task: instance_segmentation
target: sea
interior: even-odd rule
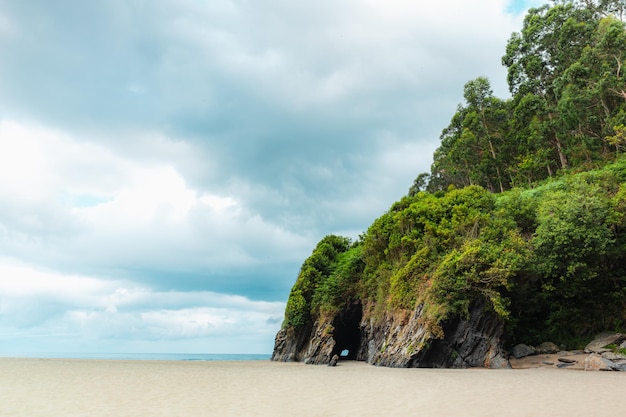
[[[35,353],[2,355],[6,357],[27,358],[64,359],[83,359],[106,360],[120,360],[179,361],[245,361],[268,360],[271,358],[271,354],[209,354],[187,353],[82,353],[74,353],[70,352],[66,353]]]

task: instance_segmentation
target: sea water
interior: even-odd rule
[[[84,352],[76,353],[69,352],[57,353],[47,353],[35,353],[3,355],[2,356],[30,358],[86,359],[107,360],[154,360],[177,361],[239,361],[262,360],[269,360],[272,354],[209,354],[187,353],[82,353]]]

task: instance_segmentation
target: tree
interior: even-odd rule
[[[442,189],[449,185],[460,187],[471,185],[480,185],[492,191],[503,191],[509,187],[509,181],[504,178],[506,163],[501,151],[506,145],[505,139],[508,114],[508,103],[494,97],[489,81],[485,78],[480,77],[465,84],[464,89],[465,104],[459,106],[448,127],[443,130],[441,137],[442,144],[435,154],[430,176],[429,191],[437,188]]]
[[[626,30],[623,22],[611,17],[605,17],[598,21],[586,47],[576,61],[571,64],[555,82],[555,86],[558,96],[557,110],[560,116],[560,128],[571,136],[569,153],[578,165],[604,159],[610,156],[612,149],[606,147],[605,139],[623,119],[625,101],[623,65],[626,46]]]
[[[507,43],[506,52],[501,61],[507,67],[509,88],[514,95],[521,97],[534,95],[545,103],[540,108],[544,111],[535,115],[545,127],[545,141],[550,144],[556,153],[560,167],[564,169],[570,167],[567,155],[567,135],[559,128],[560,118],[557,107],[559,100],[559,92],[556,87],[555,82],[582,53],[592,34],[598,14],[594,10],[587,8],[579,8],[569,2],[552,7],[546,6],[530,10],[524,21],[521,32],[513,34]]]
[[[588,8],[604,16],[612,15],[621,20],[625,17],[626,5],[626,0],[559,0],[553,0],[554,3],[566,3],[570,2],[578,7]]]
[[[300,327],[311,321],[311,314],[314,307],[313,300],[319,286],[324,284],[333,274],[337,267],[342,254],[346,252],[350,249],[351,243],[349,238],[333,235],[328,235],[319,242],[309,258],[305,260],[294,285],[291,290],[286,307],[285,315],[284,326],[296,328]]]
[[[408,196],[413,196],[420,192],[425,190],[429,180],[430,175],[427,173],[420,173],[415,179],[413,183],[408,192]]]
[[[620,298],[624,297],[610,263],[615,244],[614,225],[617,217],[607,190],[602,188],[597,179],[577,176],[555,184],[542,195],[537,214],[538,225],[531,241],[537,258],[535,268],[540,286],[533,297],[535,304],[543,307],[546,332],[556,339],[568,336],[591,336],[596,332],[604,330],[607,310],[613,310],[612,299],[616,295]],[[598,305],[603,305],[604,311],[598,311]],[[617,318],[620,312],[613,311]]]

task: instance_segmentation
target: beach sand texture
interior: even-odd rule
[[[623,401],[626,390],[626,373],[543,369],[495,370],[393,369],[373,366],[358,362],[340,362],[337,367],[311,366],[295,363],[278,363],[267,361],[204,362],[200,361],[132,361],[0,358],[0,416],[36,417],[40,416],[131,417],[172,416],[188,417],[209,416],[438,416],[552,416],[598,416],[609,417],[626,415]]]

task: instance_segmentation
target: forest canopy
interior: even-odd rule
[[[516,187],[531,186],[539,181],[556,176],[559,170],[572,169],[580,171],[597,168],[614,159],[626,146],[626,93],[624,61],[626,57],[626,33],[623,19],[624,1],[561,1],[530,10],[524,20],[522,30],[510,36],[502,61],[508,72],[507,81],[512,97],[506,100],[495,97],[487,79],[482,76],[466,83],[463,93],[464,103],[459,105],[448,126],[444,128],[440,137],[441,143],[435,153],[428,183],[428,191],[444,190],[452,184],[458,188],[470,185],[479,185],[491,191],[499,192]]]

